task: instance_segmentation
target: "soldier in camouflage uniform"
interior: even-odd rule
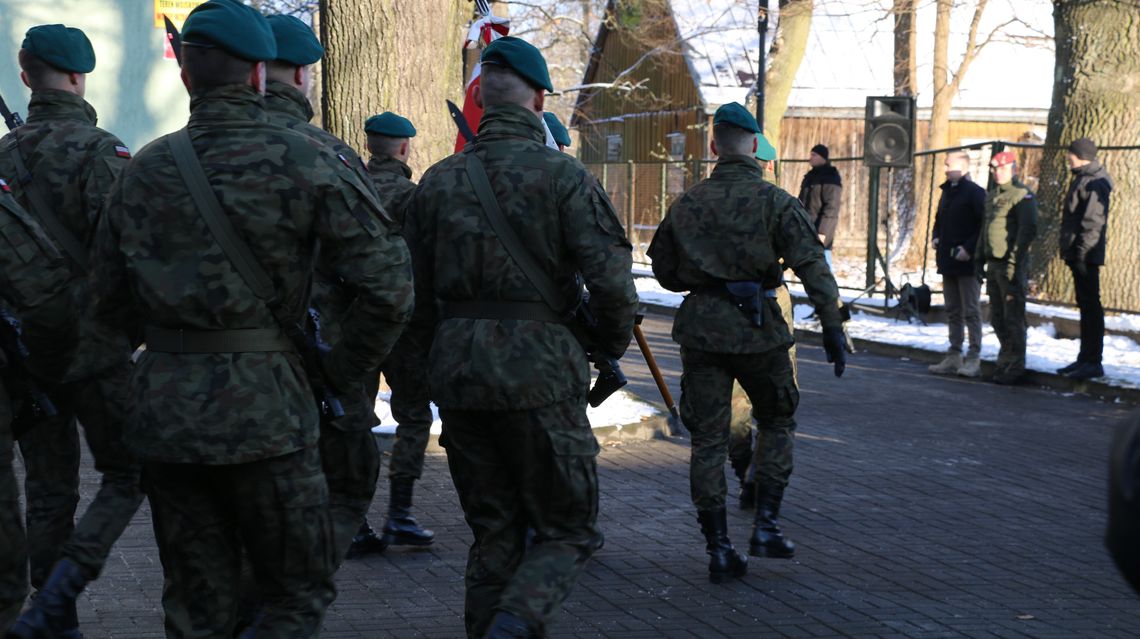
[[[97,577],[113,545],[132,518],[142,500],[139,464],[126,452],[122,439],[131,346],[119,330],[101,329],[82,317],[83,346],[52,396],[60,415],[36,419],[26,411],[17,416],[16,431],[27,431],[18,441],[27,464],[28,535],[32,585],[39,590],[33,606],[11,630],[16,637],[30,637],[50,631],[57,634],[78,633],[74,599],[89,581]],[[88,39],[80,30],[55,24],[30,28],[19,53],[22,79],[32,90],[27,123],[0,139],[0,175],[8,176],[16,198],[66,256],[75,276],[87,274],[87,248],[108,189],[131,155],[116,137],[96,127],[96,112],[84,99],[87,73],[93,70],[96,56]],[[84,426],[85,436],[103,480],[96,496],[72,532],[72,517],[77,499],[78,455],[74,418]],[[69,312],[80,313],[89,305],[85,277],[77,277],[70,286],[72,301]]]
[[[546,146],[541,114],[546,90],[552,90],[546,65],[538,49],[514,37],[502,37],[483,50],[480,101],[485,108],[477,142],[434,166],[422,177],[404,224],[414,262],[418,300],[413,329],[430,339],[430,392],[440,409],[449,468],[474,539],[466,572],[465,620],[468,637],[540,637],[589,558],[604,540],[597,526],[596,441],[585,414],[590,375],[587,355],[563,320],[576,301],[575,273],[580,273],[590,293],[589,305],[598,320],[597,352],[618,358],[629,345],[638,300],[631,277],[631,247],[603,189],[578,161]],[[467,173],[485,165],[488,179],[478,182],[491,192],[523,247],[510,252],[495,231]],[[534,281],[543,273],[566,291],[564,308],[553,310]],[[512,257],[523,249],[538,265],[524,270]],[[535,528],[534,544],[524,554],[527,525]]]
[[[1013,385],[1022,380],[1026,373],[1026,322],[1025,318],[1029,249],[1037,230],[1037,205],[1032,191],[1016,178],[1016,155],[1009,150],[994,155],[990,162],[997,187],[986,194],[983,226],[978,241],[977,259],[980,267],[984,267],[990,305],[991,323],[1001,345],[992,382],[1003,385]]]
[[[778,511],[792,468],[792,450],[798,394],[788,349],[792,342],[791,329],[774,302],[782,277],[781,259],[802,281],[821,319],[828,361],[834,361],[836,376],[842,373],[846,359],[836,284],[823,258],[823,247],[797,198],[765,182],[755,156],[758,128],[754,118],[740,105],[733,103],[719,108],[714,118],[713,153],[720,157],[711,176],[686,192],[671,206],[648,249],[658,281],[669,290],[690,291],[676,317],[672,335],[680,345],[683,366],[681,416],[692,435],[691,492],[710,557],[709,577],[715,583],[746,574],[747,559],[735,551],[729,539],[725,506],[726,487],[724,469],[729,440],[733,380],[739,381],[751,400],[758,432],[754,461],[757,478],[757,514],[749,553],[755,556],[791,556],[792,548],[778,529]]]
[[[427,373],[427,347],[410,332],[402,336],[381,369],[391,390],[390,406],[398,424],[389,467],[389,507],[379,544],[373,541],[375,534],[366,522],[352,542],[356,555],[381,550],[391,545],[429,546],[434,542],[434,531],[424,529],[411,514],[414,482],[421,477],[432,422]],[[369,118],[365,123],[370,158],[367,166],[382,201],[398,224],[402,227],[409,201],[416,187],[407,161],[410,155],[411,139],[417,132],[409,120],[391,112],[386,112]]]
[[[376,423],[372,402],[357,403],[357,410],[338,419],[322,420],[320,442],[322,465],[328,482],[338,565],[348,553],[358,528],[362,526],[375,491],[381,460],[371,429]],[[312,66],[322,58],[324,50],[310,27],[295,17],[278,15],[267,18],[273,30],[278,50],[278,58],[267,65],[266,105],[271,122],[289,128],[325,145],[348,167],[360,175],[362,183],[370,187],[371,183],[362,160],[352,148],[337,137],[310,123],[313,112],[307,96],[310,86]],[[322,255],[318,260],[314,276],[312,307],[319,314],[323,336],[332,344],[339,339],[342,318],[347,314],[354,297],[350,291],[336,285],[336,256]],[[365,396],[375,398],[374,385],[366,385]],[[391,219],[386,212],[377,222],[390,223]]]
[[[165,578],[163,598],[167,636],[233,637],[242,556],[249,558],[261,603],[251,635],[316,637],[326,607],[336,595],[332,580],[335,562],[328,489],[318,450],[319,414],[309,376],[316,375],[346,404],[363,401],[364,375],[378,367],[410,316],[412,297],[407,248],[378,220],[382,212],[369,187],[327,147],[302,134],[269,123],[264,101],[264,62],[278,57],[271,27],[258,12],[234,0],[211,0],[192,10],[183,27],[183,77],[191,95],[188,129],[149,143],[125,169],[115,187],[97,231],[93,272],[97,319],[143,338],[147,346],[130,381],[131,412],[126,440],[145,464],[144,478]],[[351,309],[340,321],[340,337],[317,369],[304,370],[296,333],[307,313],[309,286],[318,245],[344,286],[357,294]],[[245,246],[269,283],[251,276],[234,244]],[[206,185],[190,187],[198,164]],[[232,232],[214,231],[218,220],[229,220]]]
[[[71,311],[72,298],[70,285],[74,278],[70,266],[33,219],[12,196],[8,184],[0,178],[0,236],[3,240],[0,256],[0,300],[20,318],[23,341],[30,353],[23,363],[28,373],[43,384],[58,381],[68,368],[70,352],[76,343],[77,316]],[[5,632],[23,605],[27,592],[27,558],[25,536],[20,514],[17,482],[13,469],[13,413],[32,403],[21,385],[27,383],[27,379],[14,379],[18,354],[3,352],[6,375],[0,387],[0,549],[0,624],[0,633]]]

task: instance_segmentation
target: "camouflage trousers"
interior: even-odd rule
[[[346,417],[330,422],[322,421],[319,444],[321,462],[328,486],[330,514],[333,528],[333,553],[336,567],[343,561],[353,538],[366,516],[375,492],[381,464],[381,457],[371,428],[375,423],[372,403],[346,403]],[[374,385],[370,396],[375,399]]]
[[[507,611],[525,620],[542,635],[590,557],[602,545],[603,537],[597,527],[598,497],[596,458],[599,448],[586,416],[584,397],[533,410],[505,412],[441,410],[443,429],[441,443],[446,449],[451,475],[474,540],[469,552],[466,573],[465,622],[468,637],[482,637],[496,611]],[[526,549],[527,527],[534,528],[533,545]]]
[[[216,466],[149,462],[144,467],[144,485],[151,504],[155,536],[164,573],[163,604],[167,637],[233,637],[238,617],[243,553],[250,565],[260,607],[253,620],[256,637],[317,637],[326,609],[335,597],[333,543],[328,488],[317,449],[307,448],[289,454],[245,464]]]
[[[691,432],[690,484],[692,501],[698,510],[716,510],[724,507],[727,489],[724,466],[728,453],[731,427],[733,382],[738,380],[752,404],[752,416],[757,428],[753,463],[756,480],[767,486],[782,489],[787,485],[792,472],[795,424],[794,415],[799,398],[789,351],[782,348],[756,354],[734,354],[714,353],[681,347],[682,372],[680,409],[682,421]]]
[[[0,384],[0,634],[14,621],[23,604],[28,590],[26,565],[27,561],[25,534],[20,515],[18,488],[13,466],[14,456],[12,430],[12,408],[5,388]]]
[[[398,424],[389,464],[389,479],[418,480],[422,475],[426,448],[429,440],[432,421],[428,383],[426,349],[420,347],[405,336],[399,340],[383,366],[385,378],[391,390],[391,407],[393,416]]]
[[[1026,282],[1008,277],[1008,262],[989,260],[986,265],[987,292],[989,299],[991,317],[990,322],[1000,343],[1000,349],[996,364],[997,372],[1014,377],[1024,374],[1026,366]]]
[[[68,557],[81,568],[87,579],[92,580],[98,576],[113,546],[130,522],[143,500],[140,464],[127,450],[123,442],[123,431],[126,414],[129,365],[124,364],[90,378],[63,384],[53,390],[52,397],[61,415],[31,426],[20,438],[20,447],[28,466],[29,481],[26,486],[30,556],[33,562],[32,585],[39,589],[57,558]],[[77,497],[78,463],[72,415],[78,419],[101,479],[99,490],[72,531],[70,518]],[[47,540],[36,538],[42,529]]]

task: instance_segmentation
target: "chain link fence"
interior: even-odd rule
[[[941,285],[929,239],[941,186],[945,180],[943,163],[948,152],[965,151],[971,159],[971,180],[990,188],[988,164],[993,153],[1008,149],[1018,154],[1019,178],[1035,192],[1048,183],[1054,190],[1066,188],[1071,178],[1067,168],[1046,161],[1044,145],[1018,142],[986,141],[967,145],[916,153],[912,167],[880,170],[877,212],[871,201],[873,171],[864,165],[862,157],[841,157],[830,160],[843,178],[842,207],[833,249],[836,276],[842,288],[852,292],[871,289],[868,295],[883,295],[907,283],[927,283],[938,293]],[[633,244],[635,262],[649,264],[646,252],[656,229],[671,203],[682,193],[710,174],[716,160],[692,160],[676,161],[585,163],[608,192]],[[1110,242],[1138,243],[1139,235],[1134,203],[1113,199],[1109,232]],[[1050,256],[1056,252],[1059,214],[1042,212],[1034,256],[1034,269],[1045,269]],[[1140,146],[1101,148],[1100,160],[1118,181],[1140,163]],[[810,169],[806,159],[783,159],[776,164],[775,184],[797,196],[803,176]],[[1109,265],[1129,271],[1115,273],[1120,286],[1139,285],[1140,269],[1134,251],[1129,262]],[[1031,282],[1030,296],[1045,302],[1066,304],[1072,301],[1036,290],[1036,281]],[[1140,304],[1127,294],[1111,310],[1140,313]],[[875,263],[873,276],[868,278],[868,266]],[[872,238],[877,251],[871,252]]]

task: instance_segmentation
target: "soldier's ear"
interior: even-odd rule
[[[28,77],[25,71],[21,70],[19,75],[23,83],[27,88],[31,89],[31,86],[29,82]]]
[[[476,84],[473,88],[472,97],[477,107],[481,109],[485,108],[482,95],[481,84]]]
[[[717,150],[717,146],[715,140],[711,140],[713,141],[710,141],[710,149],[713,155],[715,156],[719,156],[719,154]]]
[[[188,94],[192,94],[192,89],[185,67],[181,68],[180,76],[183,84],[186,89]]]
[[[265,62],[257,62],[251,67],[251,71],[249,79],[249,85],[253,88],[260,94],[264,95],[267,81],[267,67]]]
[[[535,92],[534,107],[535,111],[541,114],[544,110],[544,106],[546,94],[544,90],[540,89]]]

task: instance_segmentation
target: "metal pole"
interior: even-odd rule
[[[768,27],[768,0],[760,0],[758,6],[759,59],[756,98],[756,119],[761,133],[765,131],[764,112],[764,107],[766,99],[766,38]]]
[[[663,220],[666,213],[666,204],[668,168],[668,162],[663,162],[661,166],[659,200],[659,220]]]
[[[876,282],[876,259],[878,251],[877,244],[880,171],[880,167],[870,167],[868,210],[868,232],[866,262],[866,286],[869,290],[874,287]]]
[[[891,213],[893,202],[893,167],[888,167],[888,187],[887,204],[884,221],[885,243],[883,266],[886,285],[886,292],[884,296],[884,309],[888,308],[889,299],[892,295],[892,290],[890,274],[891,244]]]
[[[634,191],[634,164],[633,160],[629,160],[627,166],[627,204],[626,208],[627,232],[630,242],[636,249],[638,245],[636,238],[637,233],[635,229],[634,202],[635,202]]]

